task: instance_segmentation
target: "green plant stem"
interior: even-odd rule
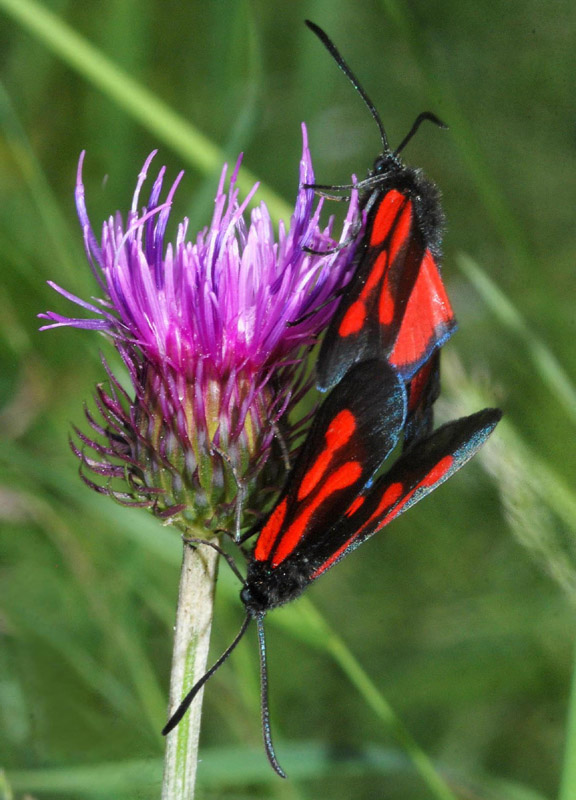
[[[175,630],[171,677],[169,714],[172,715],[189,689],[206,671],[213,611],[218,555],[216,551],[205,545],[194,547],[185,544],[182,565]],[[193,800],[198,756],[198,749],[203,693],[202,689],[177,727],[167,736],[162,795],[162,800]]]

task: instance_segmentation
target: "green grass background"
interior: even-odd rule
[[[111,0],[88,4],[60,1],[0,0],[0,524],[0,794],[0,798],[158,798],[171,644],[180,555],[179,536],[143,513],[123,509],[83,487],[66,441],[71,424],[82,422],[82,404],[103,374],[98,351],[112,349],[93,333],[70,330],[38,333],[37,312],[49,308],[68,313],[70,306],[45,285],[50,278],[84,298],[94,294],[72,202],[78,151],[88,149],[85,171],[89,210],[95,226],[116,208],[127,209],[143,158],[157,146],[171,176],[187,168],[176,202],[176,216],[190,215],[194,229],[208,222],[220,162],[244,150],[246,167],[281,199],[294,200],[302,119],[308,123],[317,178],[326,184],[364,173],[379,150],[377,130],[355,93],[302,22],[308,16],[329,31],[379,107],[392,143],[399,142],[420,110],[431,109],[451,125],[448,133],[426,126],[405,153],[442,188],[447,218],[444,272],[461,328],[446,350],[442,418],[498,403],[507,413],[490,446],[462,473],[321,580],[303,600],[268,619],[272,716],[279,758],[292,779],[283,783],[269,769],[260,744],[257,648],[250,636],[206,689],[199,788],[201,798],[363,798],[534,800],[576,798],[576,738],[569,706],[576,592],[576,392],[576,278],[574,261],[576,8],[570,0],[475,3],[446,0],[310,0],[299,2],[224,0]],[[236,583],[222,568],[213,638],[214,655],[230,641],[242,618]]]

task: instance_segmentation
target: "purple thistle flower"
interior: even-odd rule
[[[281,464],[269,457],[276,437],[285,453],[290,450],[298,427],[287,425],[287,414],[310,387],[305,375],[305,356],[334,312],[337,292],[352,275],[352,247],[335,251],[330,224],[321,230],[319,220],[323,200],[315,204],[314,191],[301,186],[315,183],[305,125],[300,166],[300,187],[288,232],[280,222],[277,242],[267,207],[262,203],[252,210],[248,225],[243,215],[258,186],[240,203],[236,183],[240,157],[225,191],[227,167],[222,170],[211,225],[190,241],[187,218],[179,224],[174,244],[163,241],[180,174],[161,201],[165,167],[159,171],[146,206],[139,211],[140,194],[155,152],[145,161],[125,223],[119,212],[103,224],[101,243],[92,230],[85,204],[81,156],[78,170],[76,200],[87,256],[103,296],[90,304],[50,282],[54,289],[92,315],[88,318],[71,318],[50,311],[39,316],[51,322],[42,329],[65,326],[101,331],[111,337],[128,370],[135,395],[130,398],[105,363],[110,381],[109,388],[98,386],[95,398],[101,421],[85,410],[89,424],[104,444],[75,430],[84,448],[72,445],[85,467],[105,479],[104,486],[83,477],[89,485],[130,505],[143,505],[183,526],[194,521],[221,526],[227,523],[240,484],[247,496],[274,480]],[[340,239],[346,241],[358,213],[357,198],[354,192]],[[117,490],[114,479],[124,480],[123,491]],[[306,249],[332,253],[322,256],[311,254]]]

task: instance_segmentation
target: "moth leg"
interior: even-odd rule
[[[235,501],[235,511],[234,540],[236,543],[240,542],[241,536],[240,532],[242,525],[243,506],[246,492],[245,485],[230,457],[218,447],[213,445],[211,450],[218,455],[229,468],[237,487],[237,493]]]
[[[233,573],[236,575],[243,585],[246,579],[241,574],[231,556],[224,551],[220,546],[213,541],[194,537],[188,537],[183,534],[182,539],[185,544],[192,545],[196,545],[200,544],[209,546],[225,559]]]

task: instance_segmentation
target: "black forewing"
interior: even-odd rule
[[[354,364],[369,358],[389,358],[399,334],[407,304],[416,281],[425,252],[423,235],[410,198],[406,196],[391,217],[377,244],[370,244],[376,216],[389,191],[378,191],[371,199],[371,208],[354,276],[345,291],[324,338],[316,367],[318,387],[323,390],[335,385]],[[380,304],[385,281],[389,282],[389,291],[393,307],[390,320],[385,324],[380,321]],[[401,230],[401,217],[408,206],[411,212],[411,222],[408,231]],[[355,308],[357,322],[352,332],[342,333],[351,327],[345,323]]]
[[[278,502],[262,526],[254,551],[254,559],[276,567],[298,546],[304,553],[308,547],[316,547],[316,543],[344,512],[395,446],[402,431],[406,412],[406,392],[396,373],[384,360],[370,360],[353,367],[327,398],[319,409]]]

